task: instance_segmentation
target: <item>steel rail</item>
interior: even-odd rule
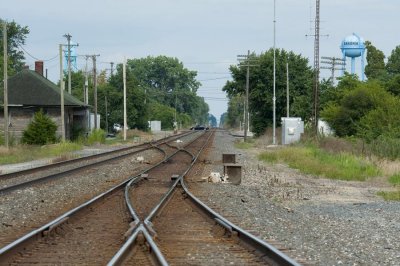
[[[130,198],[130,189],[133,184],[139,182],[143,178],[141,174],[133,178],[126,184],[125,189],[125,202],[135,224],[134,228],[131,234],[124,244],[112,258],[107,265],[111,266],[120,264],[126,259],[127,255],[131,248],[135,243],[137,237],[141,232],[145,237],[147,242],[150,246],[153,252],[154,258],[158,263],[160,265],[168,265],[164,257],[158,247],[153,240],[148,230],[140,221],[140,219],[137,214],[132,205]],[[186,152],[192,156],[192,163],[194,159],[193,156],[190,152],[167,144],[167,146],[178,149],[174,153],[170,155],[165,157],[163,161],[152,167],[151,167],[142,173],[148,172],[153,169],[157,167],[161,164],[167,161],[174,156],[179,152]],[[187,144],[185,145],[188,146],[201,137],[204,133]],[[175,187],[179,180],[178,178],[172,187]],[[161,202],[168,196],[165,194]],[[154,210],[158,208],[152,209]]]
[[[211,218],[215,220],[219,224],[232,233],[236,232],[238,237],[240,240],[265,254],[265,259],[277,265],[290,266],[299,266],[301,265],[276,248],[270,244],[260,239],[239,227],[235,225],[217,213],[193,195],[188,189],[182,178],[181,183],[182,187],[187,195],[189,199],[190,199]]]
[[[126,185],[133,179],[141,177],[141,175],[156,167],[155,165],[149,168],[142,171],[138,174],[134,176],[129,177],[124,181],[106,191],[91,199],[71,210],[58,217],[37,229],[36,229],[3,247],[0,250],[0,258],[11,252],[11,251],[15,249],[19,246],[36,237],[40,237],[44,235],[44,232],[49,230],[54,227],[58,225],[71,216],[101,199],[119,189],[121,189]],[[163,163],[167,159],[165,159],[156,164],[158,166]]]
[[[164,196],[157,206],[155,206],[148,216],[145,218],[144,223],[146,227],[150,228],[150,231],[154,231],[151,225],[151,221],[159,211],[160,211],[164,204],[172,194],[173,190],[175,189],[177,185],[190,170],[193,167],[202,151],[203,151],[206,145],[208,144],[209,140],[213,134],[210,134],[204,144],[201,148],[196,155],[191,155],[194,156],[190,165],[183,174],[179,176],[170,189]]]
[[[206,205],[192,194],[185,185],[184,178],[197,160],[198,157],[208,142],[209,138],[205,144],[197,154],[191,165],[186,172],[179,177],[157,206],[155,207],[144,221],[145,226],[152,232],[155,232],[152,226],[152,220],[162,208],[171,196],[179,183],[180,183],[189,199],[212,219],[214,220],[232,234],[236,232],[239,239],[259,251],[265,254],[264,259],[272,263],[278,265],[299,266],[301,265],[270,244],[260,239],[232,223]]]
[[[129,190],[133,183],[136,183],[140,181],[143,177],[139,175],[134,178],[128,182],[125,188],[125,200],[128,208],[134,220],[139,220],[138,216],[132,204],[130,199]],[[167,157],[164,158],[164,160],[157,164],[152,167],[148,168],[144,173],[148,172],[153,169],[157,167],[161,164],[168,161],[168,160],[174,156],[179,152],[184,151],[180,149],[179,149]],[[186,146],[188,146],[201,137],[204,133],[197,138],[193,140],[186,144]],[[193,157],[192,159],[192,166],[193,164]],[[193,154],[189,153],[187,154],[191,155]]]
[[[132,205],[129,195],[129,189],[133,183],[137,182],[141,179],[137,178],[133,179],[126,185],[125,190],[125,200],[129,210],[132,216],[135,221],[139,221],[140,226],[135,229],[132,234],[117,253],[113,257],[108,264],[109,266],[113,265],[117,265],[121,264],[126,257],[129,251],[134,244],[134,241],[140,231],[147,235],[146,240],[149,244],[154,252],[155,258],[159,265],[168,265],[167,261],[151,237],[149,231],[153,234],[155,233],[152,227],[151,220],[159,211],[165,204],[175,190],[177,185],[193,166],[199,155],[209,141],[209,140],[213,133],[210,133],[207,139],[195,157],[191,152],[183,149],[179,149],[165,160],[166,161],[177,154],[179,151],[185,152],[192,156],[191,164],[184,173],[177,178],[168,191],[162,198],[158,204],[154,207],[150,213],[145,219],[143,223],[141,223],[139,218]],[[196,138],[184,146],[186,147],[191,144],[199,138]],[[205,132],[198,137],[200,138]]]
[[[141,148],[141,149],[133,151],[129,153],[123,154],[110,158],[104,160],[81,166],[58,173],[48,175],[17,184],[0,188],[0,195],[3,194],[9,193],[16,190],[31,186],[31,185],[36,184],[50,180],[54,180],[58,178],[90,168],[96,166],[122,159],[129,156],[151,149],[156,148],[156,145],[162,145],[167,143],[166,140],[156,144],[151,144],[150,147]],[[190,132],[183,135],[186,136],[193,133]],[[160,150],[162,149],[157,149]]]
[[[123,261],[129,256],[127,256],[129,252],[135,244],[135,241],[141,232],[144,236],[151,249],[151,253],[153,256],[158,265],[167,266],[168,264],[162,253],[159,249],[158,247],[147,230],[143,225],[144,224],[140,224],[124,244],[121,248],[116,254],[107,264],[109,266],[119,265],[123,263]]]
[[[9,179],[16,176],[29,174],[35,172],[67,165],[87,160],[95,159],[101,157],[114,154],[115,153],[123,152],[131,149],[140,148],[147,145],[153,145],[158,142],[161,141],[159,145],[164,143],[171,139],[173,140],[194,133],[189,131],[190,132],[184,132],[179,135],[175,135],[155,141],[146,142],[142,144],[138,145],[134,145],[117,149],[96,154],[72,159],[54,163],[49,164],[36,167],[8,173],[0,175],[0,179]]]

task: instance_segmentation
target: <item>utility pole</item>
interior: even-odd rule
[[[106,132],[108,135],[108,112],[107,108],[108,110],[107,105],[107,95],[105,95],[105,114],[106,122],[105,120],[106,124]]]
[[[123,65],[123,85],[124,109],[124,129],[123,127],[124,142],[126,139],[127,121],[127,114],[126,97],[126,58],[124,58]]]
[[[313,90],[314,100],[313,110],[314,126],[315,134],[317,137],[318,133],[318,129],[319,111],[319,70],[320,72],[319,65],[319,58],[320,26],[320,0],[316,0],[316,12],[315,23],[315,27],[314,54],[314,92]]]
[[[319,52],[320,36],[321,38],[320,31],[320,0],[316,0],[316,6],[315,27],[315,31],[313,35],[306,35],[306,37],[311,36],[315,37],[314,38],[314,69],[313,92],[313,103],[312,118],[313,122],[314,132],[317,137],[318,133],[318,129],[319,111],[319,74],[320,70],[319,61]],[[330,36],[328,35],[321,35],[324,36]]]
[[[273,24],[274,22],[273,50],[273,61],[274,59],[273,66],[273,145],[276,145],[276,0],[274,0],[274,19]]]
[[[287,61],[286,66],[287,81],[286,79],[287,86],[287,118],[289,118],[289,99],[290,101],[289,94],[289,65]]]
[[[98,128],[97,121],[97,77],[96,60],[97,56],[101,56],[99,55],[91,55],[93,63],[93,77],[94,95],[94,117],[95,115],[94,122],[94,126],[96,130]]]
[[[110,62],[111,70],[111,76],[113,76],[113,72],[114,70],[113,65],[114,67],[114,62]]]
[[[8,68],[7,70],[8,64],[8,54],[7,33],[7,23],[5,20],[3,23],[3,54],[4,66],[3,64],[4,70],[4,121],[4,133],[5,145],[8,150],[9,148],[9,127],[8,106]]]
[[[70,45],[71,37],[72,37],[69,33],[62,36],[67,38],[68,59],[67,64],[68,62],[68,93],[71,94],[71,43]]]
[[[249,117],[248,112],[249,114],[249,85],[250,67],[257,66],[250,64],[258,61],[250,58],[250,53],[249,49],[247,55],[239,55],[237,56],[240,63],[240,66],[247,67],[246,76],[246,90],[245,103],[244,110],[245,108],[244,114],[245,118],[244,125],[244,140],[246,143],[247,139],[247,134],[249,122]]]
[[[334,86],[335,72],[335,70],[345,70],[345,64],[346,66],[345,60],[341,59],[343,58],[329,57],[322,57],[320,58],[326,61],[322,61],[320,62],[327,65],[325,66],[321,66],[320,69],[327,69],[331,70],[331,82],[332,86]],[[335,66],[339,66],[338,68]]]
[[[87,63],[89,56],[86,55],[85,57],[86,61],[85,68],[85,76],[84,93],[84,102],[87,106],[88,104],[88,75],[88,61]]]
[[[65,132],[65,128],[64,109],[64,85],[65,87],[63,70],[62,51],[62,44],[59,45],[60,63],[60,84],[61,110],[61,125],[62,137],[62,141],[65,142],[65,137],[66,139]]]

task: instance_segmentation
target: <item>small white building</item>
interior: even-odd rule
[[[304,132],[304,122],[300,119],[302,118],[294,117],[282,117],[282,145],[285,145],[293,143],[299,141],[301,136]]]
[[[330,127],[326,121],[320,120],[318,122],[318,133],[322,135],[327,136],[334,135],[334,132]]]
[[[161,121],[148,121],[149,126],[152,132],[160,132],[161,130]]]

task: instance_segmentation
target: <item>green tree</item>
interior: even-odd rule
[[[366,75],[368,79],[384,79],[386,74],[385,63],[384,61],[385,57],[384,53],[380,50],[373,46],[371,42],[370,41],[366,41],[365,43],[367,51],[366,59],[367,61],[367,65],[365,68],[365,75]]]
[[[53,122],[49,116],[45,115],[42,109],[40,111],[35,113],[34,118],[23,133],[23,136],[21,140],[22,143],[40,145],[56,142],[56,135],[57,125]]]
[[[224,128],[225,128],[226,124],[227,118],[228,113],[226,112],[225,112],[221,115],[220,120],[220,122],[218,126]]]
[[[396,46],[396,48],[392,50],[391,54],[388,58],[388,63],[387,61],[386,68],[387,72],[391,75],[395,75],[400,74],[400,46]]]
[[[377,121],[377,117],[386,112],[378,110],[387,110],[388,106],[394,106],[395,97],[388,93],[378,82],[370,81],[366,83],[360,82],[356,88],[347,90],[343,92],[343,96],[337,101],[330,101],[321,113],[321,115],[335,131],[337,135],[341,137],[346,136],[359,136],[365,138],[370,138],[377,135],[369,130],[374,128]],[[379,117],[383,121],[387,121],[389,118]],[[380,132],[379,130],[374,132]]]
[[[279,125],[282,116],[286,116],[286,63],[289,62],[290,112],[290,116],[299,116],[306,120],[310,119],[312,107],[311,95],[312,77],[313,72],[308,65],[308,59],[292,52],[288,52],[282,49],[276,49],[276,120]],[[258,134],[262,134],[268,126],[272,125],[273,112],[272,108],[273,102],[273,48],[258,56],[253,53],[252,57],[258,60],[258,66],[251,68],[250,77],[249,107],[252,131]],[[246,67],[231,66],[230,69],[233,80],[226,83],[223,90],[227,92],[230,99],[237,95],[244,95],[245,91],[246,71]],[[232,118],[227,120],[232,122]],[[228,117],[230,116],[228,110]]]
[[[385,87],[387,90],[389,92],[396,96],[400,96],[400,74],[397,74],[393,76],[385,82]]]
[[[21,26],[13,21],[7,23],[7,28],[8,60],[8,75],[11,76],[20,71],[21,71],[24,65],[24,53],[20,50],[20,46],[25,44],[26,37],[29,33],[29,30],[27,26]],[[0,19],[0,58],[3,63],[3,56],[4,52],[3,45],[3,26],[4,20]],[[3,77],[3,67],[1,67],[0,72],[0,76]]]
[[[244,122],[244,105],[245,97],[242,95],[236,95],[232,97],[231,97],[228,104],[228,110],[225,123],[230,127],[233,128],[239,128]]]
[[[154,102],[150,104],[150,120],[162,121],[161,122],[162,129],[169,129],[167,130],[173,129],[173,124],[175,113],[175,109],[162,104],[160,103]]]
[[[209,114],[209,120],[208,118],[209,124],[211,127],[217,127],[217,120],[215,116],[211,114]]]
[[[128,60],[127,71],[135,80],[136,89],[141,91],[143,101],[148,102],[156,101],[162,104],[176,109],[178,113],[187,114],[196,122],[203,124],[207,122],[209,109],[203,98],[197,96],[196,92],[201,84],[196,79],[197,72],[186,69],[178,59],[164,56],[150,57]]]

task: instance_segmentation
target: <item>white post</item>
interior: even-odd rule
[[[123,88],[124,106],[124,126],[123,130],[124,140],[126,140],[127,122],[126,97],[126,58],[124,58],[123,65]]]

